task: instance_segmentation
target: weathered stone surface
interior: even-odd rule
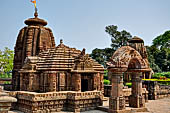
[[[24,64],[24,60],[25,62],[26,57],[31,56],[37,56],[40,52],[49,48],[55,47],[55,43],[53,34],[51,29],[43,26],[44,25],[48,23],[45,21],[36,17],[26,20],[25,23],[29,26],[27,26],[20,30],[19,35],[18,35],[15,47],[14,63],[13,74],[13,80],[12,82],[13,86],[13,90],[19,90],[20,88],[20,75],[18,72],[22,67]]]
[[[16,102],[17,102],[17,99],[13,97],[8,96],[8,94],[4,92],[3,93],[1,89],[0,94],[0,113],[8,113],[8,111],[9,111],[11,107],[11,103]]]
[[[148,91],[148,97],[150,100],[154,100],[166,97],[170,97],[170,85],[161,85],[158,83],[156,82],[158,81],[144,81],[143,83],[143,87],[145,87]]]
[[[25,91],[36,91],[40,92],[57,91],[65,91],[69,90],[76,91],[90,91],[94,90],[103,91],[103,74],[104,68],[94,60],[90,58],[88,54],[85,54],[85,48],[82,52],[79,50],[74,49],[76,48],[71,48],[63,44],[62,40],[61,42],[58,46],[54,48],[50,48],[41,52],[40,52],[38,56],[28,56],[25,61],[24,65],[22,67],[19,72],[20,76],[20,90]],[[87,82],[87,86],[88,87],[84,89],[85,86],[82,86],[83,82]]]
[[[126,75],[124,76],[126,80],[129,80],[129,76],[130,76],[132,83],[132,91],[131,95],[129,99],[129,104],[131,107],[140,108],[145,106],[145,99],[142,93],[142,74],[144,74],[144,75],[151,72],[151,68],[149,66],[148,60],[147,58],[146,49],[144,46],[144,41],[136,36],[129,41],[129,46],[123,46],[116,51],[113,55],[110,60],[107,64],[108,65],[109,77],[112,81],[112,87],[110,100],[111,100],[109,104],[109,111],[110,113],[115,112],[122,112],[125,108],[125,96],[123,90],[123,75]]]
[[[78,111],[84,111],[92,109],[94,109],[98,106],[102,105],[102,103],[103,95],[101,91],[94,91],[80,92],[68,91],[54,92],[40,93],[21,91],[15,92],[16,95],[14,96],[18,97],[18,102],[16,103],[20,106],[16,106],[16,110],[17,109],[26,113],[34,113],[43,112],[44,110],[48,110],[48,112],[59,112],[62,110],[66,110],[75,112]]]

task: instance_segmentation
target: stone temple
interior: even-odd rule
[[[21,29],[17,38],[15,47],[14,64],[12,80],[12,87],[13,91],[9,92],[10,96],[17,98],[17,102],[12,104],[12,108],[26,113],[48,113],[64,111],[68,111],[77,112],[100,108],[100,107],[105,99],[103,95],[104,91],[103,77],[104,75],[104,67],[86,54],[85,49],[81,51],[70,47],[64,44],[62,39],[60,40],[60,44],[56,46],[53,34],[51,29],[46,27],[47,23],[45,20],[38,18],[37,10],[34,15],[36,17],[26,20],[25,23],[27,26]],[[145,103],[147,99],[148,93],[145,88],[142,88],[142,78],[151,78],[151,74],[152,70],[149,66],[146,49],[144,45],[144,41],[137,37],[133,37],[135,38],[130,39],[127,46],[123,46],[115,51],[113,55],[107,63],[107,68],[109,77],[111,81],[112,86],[110,92],[109,104],[107,110],[110,113],[125,113],[127,103],[130,107],[137,108],[145,108]],[[124,87],[123,81],[126,82],[132,81],[132,88]]]
[[[37,18],[39,13],[35,12],[35,17],[24,21],[27,26],[21,29],[17,38],[15,48],[14,65],[12,83],[14,92],[11,92],[14,97],[17,97],[18,101],[13,106],[14,108],[27,113],[47,113],[59,111],[64,110],[77,112],[96,108],[97,106],[102,105],[102,101],[104,88],[103,79],[104,71],[104,67],[90,57],[85,52],[85,48],[81,51],[64,45],[62,40],[60,40],[60,44],[57,46],[55,46],[55,42],[53,34],[51,29],[46,27],[47,23],[45,20]]]

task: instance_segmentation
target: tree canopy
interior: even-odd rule
[[[156,46],[156,47],[161,49],[162,48],[170,48],[170,30],[168,31],[165,32],[165,33],[158,36],[153,40],[153,45]]]
[[[105,67],[106,67],[106,63],[110,58],[116,50],[122,46],[123,46],[127,45],[127,41],[132,37],[130,33],[124,30],[120,31],[118,31],[118,27],[114,25],[109,25],[111,26],[106,26],[105,30],[107,34],[108,33],[111,37],[111,48],[97,49],[99,48],[94,49],[91,54],[90,56],[101,64]]]
[[[154,71],[159,72],[164,71],[162,72],[170,71],[170,30],[168,31],[167,31],[164,33],[156,37],[153,41],[153,45],[149,47],[149,51],[148,51],[150,54],[149,58],[152,57],[153,57],[152,60],[154,59],[154,63],[159,67],[156,69],[151,66],[152,67]],[[148,61],[151,63],[151,60]]]
[[[13,68],[13,64],[14,52],[8,48],[6,46],[5,48],[2,52],[2,50],[0,50],[0,77],[11,77],[11,73]]]
[[[114,25],[109,25],[111,26],[106,26],[105,30],[111,37],[111,43],[112,41],[111,46],[114,50],[116,50],[122,46],[123,46],[127,45],[127,41],[131,38],[132,38],[132,35],[128,32],[126,30],[118,31],[118,27]]]
[[[114,51],[112,48],[99,49],[97,48],[95,49],[94,49],[90,55],[91,57],[101,64],[105,67],[106,67],[106,63],[112,55]]]

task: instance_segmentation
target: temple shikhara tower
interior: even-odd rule
[[[48,48],[53,48],[55,47],[55,43],[53,34],[51,29],[46,27],[47,23],[45,20],[41,19],[38,18],[38,14],[36,11],[34,15],[35,17],[36,18],[31,18],[25,21],[25,23],[27,26],[21,29],[17,38],[16,44],[15,47],[14,65],[13,74],[13,82],[12,80],[13,85],[13,89],[16,90],[20,90],[20,81],[21,81],[19,72],[22,67],[23,67],[25,59],[30,56],[36,56],[42,51],[47,49]]]
[[[25,23],[27,26],[21,29],[17,38],[15,49],[14,63],[12,83],[15,97],[16,96],[18,100],[16,104],[15,109],[25,112],[30,113],[47,112],[54,112],[63,110],[74,111],[82,111],[95,108],[100,105],[102,105],[102,101],[104,89],[103,79],[104,71],[104,67],[90,57],[85,52],[85,48],[81,51],[67,46],[63,43],[63,40],[60,40],[60,44],[56,47],[55,44],[54,37],[51,29],[46,27],[47,23],[45,20],[38,18],[37,10],[34,15],[36,17],[26,20]]]

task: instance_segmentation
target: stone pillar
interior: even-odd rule
[[[75,91],[81,91],[81,74],[77,73],[74,73],[73,77],[74,77],[73,81],[72,81],[74,85],[73,88],[74,86]]]
[[[93,77],[93,90],[97,90],[97,74],[94,74]]]
[[[24,90],[23,87],[23,75],[24,74],[20,73],[20,91]]]
[[[59,79],[58,78],[59,74],[57,72],[56,75],[56,91],[59,91]]]
[[[104,73],[100,73],[100,84],[101,86],[100,87],[103,94],[104,94],[104,80],[103,82],[104,78]]]
[[[13,90],[19,90],[20,88],[20,77],[18,76],[20,76],[18,72],[18,69],[17,71],[13,71],[13,75],[11,76],[13,76],[12,80],[12,84]],[[14,74],[15,74],[15,75],[14,76]]]
[[[157,81],[150,81],[148,87],[149,87],[148,92],[149,90],[149,99],[154,100],[158,99],[158,94],[157,94],[159,89],[159,85],[158,85]]]
[[[48,83],[50,83],[49,87],[49,91],[52,92],[56,91],[56,73],[51,73],[50,76],[50,82]]]
[[[31,73],[29,75],[29,80],[28,91],[32,91],[34,86],[33,85],[33,81],[34,75],[35,74]]]
[[[123,113],[125,108],[125,99],[123,95],[123,73],[121,72],[110,72],[112,81],[112,85],[111,96],[109,100],[109,113]]]
[[[146,79],[146,75],[145,74],[147,73],[143,72],[143,79]]]
[[[130,95],[129,106],[137,108],[144,107],[145,106],[145,102],[144,98],[142,94],[142,73],[141,72],[137,72],[135,73],[134,71],[132,74],[131,72],[132,78],[132,93],[131,97]]]

